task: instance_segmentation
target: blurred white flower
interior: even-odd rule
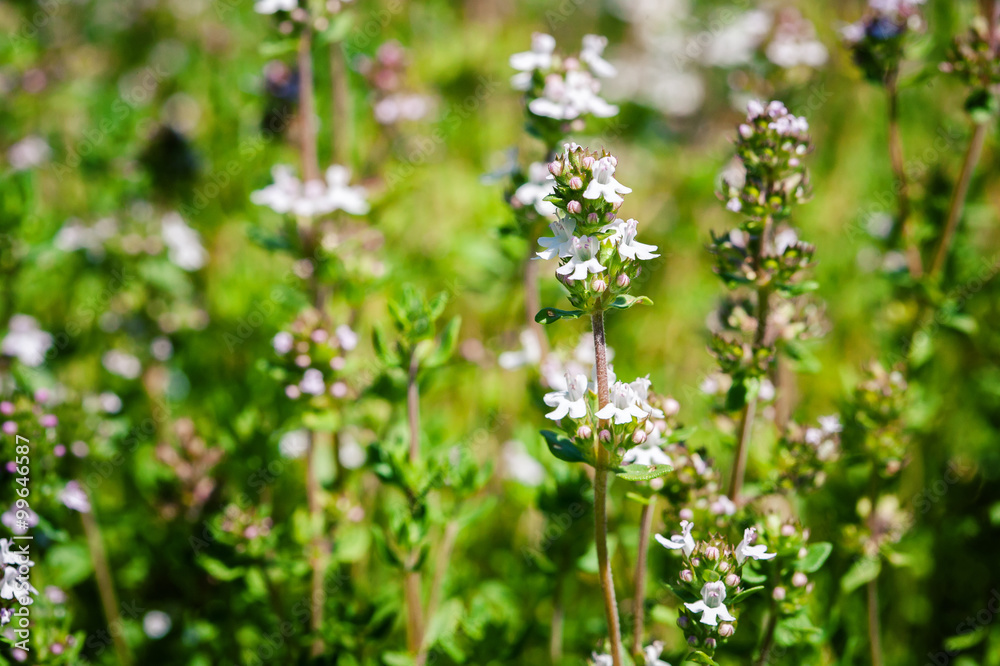
[[[305,455],[308,449],[309,443],[309,432],[305,429],[297,429],[284,434],[279,441],[279,452],[284,458],[291,459],[298,459]]]
[[[544,33],[533,33],[531,43],[531,50],[510,55],[509,63],[512,68],[522,72],[530,72],[536,69],[549,69],[552,64],[552,58],[556,45],[556,38]]]
[[[356,348],[359,339],[357,334],[346,324],[340,324],[335,330],[335,335],[342,349],[346,351],[350,351]]]
[[[600,88],[600,82],[586,70],[572,70],[566,72],[565,77],[555,72],[546,76],[542,96],[530,101],[528,105],[530,112],[538,116],[547,117],[559,120],[573,120],[585,114],[589,114],[599,118],[612,117],[618,113],[618,107],[610,104],[598,95]]]
[[[339,448],[339,460],[341,465],[346,469],[358,469],[365,463],[367,455],[364,447],[360,444],[352,437],[344,437]]]
[[[141,374],[142,368],[141,362],[137,357],[119,350],[110,350],[103,355],[102,359],[102,363],[106,370],[125,379],[135,379]]]
[[[814,24],[801,15],[797,10],[790,8],[779,13],[777,26],[771,39],[764,51],[769,60],[780,67],[791,68],[801,65],[814,68],[822,67],[828,60],[827,48],[817,39]]]
[[[17,568],[8,566],[4,570],[2,584],[0,584],[0,598],[8,600],[16,598],[19,604],[23,606],[33,604],[30,594],[38,594],[38,591],[28,582],[26,577],[21,577]]]
[[[172,356],[173,350],[172,344],[168,338],[164,336],[158,336],[151,342],[150,349],[152,356],[160,361],[167,361]]]
[[[765,560],[774,558],[777,553],[766,553],[767,548],[766,545],[751,546],[756,539],[756,528],[750,527],[745,529],[743,539],[737,546],[735,550],[735,555],[739,564],[743,564],[748,558],[756,560]]]
[[[520,338],[522,349],[517,351],[509,351],[501,353],[498,358],[498,363],[500,367],[506,370],[513,370],[520,367],[533,366],[537,364],[541,361],[542,351],[535,331],[531,329],[526,329],[520,332]]]
[[[298,386],[302,393],[314,395],[322,395],[326,389],[322,373],[317,368],[309,368],[304,374]]]
[[[172,627],[172,622],[170,616],[164,612],[159,610],[151,610],[144,615],[143,620],[143,630],[147,637],[155,640],[165,637]]]
[[[7,160],[14,171],[26,170],[44,163],[51,157],[51,149],[48,143],[42,138],[36,135],[31,135],[12,145],[7,152]]]
[[[644,443],[636,446],[628,450],[624,455],[622,461],[623,465],[638,464],[647,466],[654,465],[673,465],[670,457],[651,439],[647,439]]]
[[[545,468],[535,458],[525,451],[522,444],[516,441],[509,441],[503,446],[502,453],[505,468],[508,477],[528,487],[536,487],[544,481],[546,475]]]
[[[272,341],[272,344],[277,354],[282,355],[287,353],[292,349],[294,341],[293,337],[289,332],[283,331],[275,335]]]
[[[643,651],[645,666],[670,666],[670,664],[660,659],[664,649],[664,645],[662,641],[654,641],[653,643],[645,647]]]
[[[432,108],[434,100],[425,95],[398,93],[388,96],[378,101],[374,106],[373,111],[376,122],[385,125],[390,125],[404,121],[416,121],[426,116]]]
[[[608,38],[599,35],[589,34],[583,37],[582,42],[582,48],[579,57],[581,61],[587,65],[595,76],[602,77],[613,77],[616,73],[616,68],[603,58],[603,53],[608,43]]]
[[[168,259],[177,266],[186,271],[193,271],[198,270],[204,266],[208,258],[208,253],[202,245],[199,233],[187,225],[178,213],[171,212],[163,216],[161,230],[162,237],[168,251]]]
[[[44,361],[46,353],[52,345],[52,336],[39,328],[36,320],[28,315],[19,314],[11,317],[7,333],[0,345],[0,354],[16,357],[22,363],[31,367],[37,367]]]
[[[261,14],[273,14],[279,11],[291,11],[297,8],[298,4],[297,0],[256,0],[254,7],[254,11]]]
[[[68,508],[81,513],[89,513],[91,509],[90,501],[86,493],[76,480],[71,480],[66,485],[59,495],[60,501]]]
[[[341,210],[353,215],[364,215],[369,211],[370,207],[366,199],[366,192],[364,188],[359,186],[350,186],[350,170],[344,166],[332,165],[326,171],[326,182],[327,186],[326,199],[329,208],[326,212]]]
[[[546,217],[556,214],[556,206],[544,199],[555,191],[555,183],[551,176],[545,163],[535,162],[528,167],[528,180],[515,191],[513,197],[516,201],[525,206],[533,206],[538,214]]]

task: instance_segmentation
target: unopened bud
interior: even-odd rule
[[[734,632],[734,628],[732,624],[726,623],[722,623],[719,627],[718,632],[721,637],[726,638],[732,636]]]
[[[717,566],[718,571],[724,573],[730,570],[730,565],[728,561],[722,559]]]
[[[641,444],[646,441],[647,437],[647,433],[642,429],[637,429],[632,436],[632,441],[636,444]]]
[[[741,580],[739,576],[735,573],[731,573],[725,577],[725,584],[729,587],[735,588],[740,584]]]
[[[679,628],[684,629],[689,625],[690,621],[688,617],[682,615],[677,619],[677,624]]]
[[[611,432],[606,429],[602,429],[599,433],[599,438],[602,442],[606,442],[611,440]]]
[[[717,642],[715,638],[708,638],[705,642],[705,647],[710,650],[714,650],[716,648]]]
[[[581,425],[578,429],[576,434],[578,438],[583,439],[587,439],[591,438],[593,433],[590,427],[586,425]]]
[[[583,207],[580,202],[575,199],[569,202],[566,206],[566,212],[572,215],[578,215],[583,211]]]
[[[599,217],[597,213],[593,213],[588,214],[587,219],[588,224],[597,224],[599,220]]]
[[[574,176],[568,181],[568,186],[572,189],[577,190],[583,188],[583,183],[582,179],[578,176]]]
[[[689,583],[693,581],[693,573],[690,569],[685,569],[680,572],[680,580],[683,582]]]
[[[784,524],[781,529],[781,534],[786,537],[794,536],[795,532],[795,529],[793,525],[789,524]]]
[[[793,576],[792,580],[792,584],[796,587],[804,587],[808,583],[808,579],[805,573],[801,572],[796,572]]]
[[[754,132],[753,128],[746,124],[741,124],[739,127],[739,132],[741,136],[745,139],[749,139],[753,136]]]
[[[553,176],[558,178],[562,175],[563,171],[563,163],[559,159],[548,164],[548,170]]]
[[[594,163],[595,159],[592,155],[585,155],[581,161],[581,165],[586,169],[591,169]]]
[[[773,599],[777,601],[783,601],[786,596],[786,591],[784,587],[777,587],[773,590],[772,595]]]
[[[591,283],[591,288],[598,293],[603,293],[607,288],[607,283],[603,279],[599,278],[594,278]]]
[[[710,546],[705,549],[705,557],[711,561],[715,561],[719,559],[720,553],[719,549],[714,546]]]
[[[616,280],[617,285],[622,288],[628,287],[630,283],[630,280],[627,275],[623,274],[619,274]]]
[[[689,508],[685,508],[680,511],[679,516],[682,520],[693,520],[694,516],[693,511]]]

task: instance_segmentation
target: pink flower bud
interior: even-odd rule
[[[39,421],[40,425],[45,428],[55,428],[58,424],[58,420],[56,416],[51,414],[40,416]]]
[[[789,524],[784,524],[781,529],[781,534],[786,537],[794,536],[795,532],[795,529],[793,525]]]
[[[728,623],[723,623],[719,625],[718,631],[719,635],[724,638],[727,638],[733,635],[734,631],[733,625]]]
[[[717,571],[724,573],[730,570],[730,565],[728,561],[722,559],[717,566]]]
[[[0,428],[5,434],[12,435],[16,434],[18,429],[17,424],[13,421],[5,421]]]
[[[689,508],[685,508],[680,511],[679,517],[683,520],[693,520],[694,516],[693,511]]]
[[[602,429],[599,433],[599,438],[602,442],[606,442],[611,440],[611,432],[606,429]]]
[[[690,622],[688,616],[680,616],[677,621],[678,628],[684,629],[688,626]]]
[[[582,206],[580,202],[575,200],[572,200],[567,203],[567,212],[571,214],[578,214],[582,212]]]
[[[35,401],[39,403],[45,403],[49,400],[50,394],[47,389],[38,389],[35,393]]]
[[[559,159],[548,164],[548,170],[553,176],[557,178],[561,176],[563,172],[563,163]]]
[[[637,429],[632,436],[632,441],[636,444],[641,444],[646,441],[647,437],[646,432],[642,429]]]
[[[714,546],[708,546],[705,551],[705,557],[711,561],[715,561],[719,559],[720,553],[718,548]]]
[[[581,165],[586,169],[591,169],[595,161],[594,157],[590,155],[585,155],[581,161]]]
[[[576,432],[576,436],[581,439],[587,439],[591,438],[593,433],[591,428],[585,425],[581,425]]]
[[[587,219],[588,224],[597,224],[599,220],[599,217],[597,213],[592,213],[588,214]]]
[[[689,583],[693,581],[693,572],[688,569],[683,569],[680,574],[680,581]]]
[[[749,139],[753,136],[754,132],[753,128],[746,124],[741,124],[739,127],[739,132],[741,136],[745,139]]]
[[[617,285],[622,288],[628,287],[630,283],[630,280],[626,274],[620,274],[616,279]]]
[[[716,648],[717,642],[715,638],[709,638],[705,640],[705,647],[710,650],[714,650]]]
[[[578,176],[574,176],[568,181],[568,186],[572,189],[577,190],[583,188],[583,183],[582,179]]]
[[[802,559],[806,557],[808,553],[808,550],[804,547],[799,550],[797,555],[799,559]]]
[[[796,572],[793,576],[792,580],[792,584],[796,587],[804,587],[808,583],[808,579],[805,573],[801,572]]]
[[[14,404],[8,401],[0,402],[0,414],[9,416],[13,414],[15,410]]]
[[[736,587],[740,584],[741,580],[739,576],[734,573],[731,573],[725,577],[725,584],[729,587]]]
[[[777,601],[783,601],[786,596],[786,591],[784,587],[777,587],[773,590],[772,595],[773,599]]]
[[[598,293],[603,293],[607,288],[607,283],[603,279],[599,278],[594,278],[591,283],[591,288]]]

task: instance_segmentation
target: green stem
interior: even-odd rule
[[[595,524],[595,538],[598,562],[598,569],[607,619],[612,660],[614,666],[622,666],[622,645],[620,624],[612,572],[608,555],[607,534],[607,503],[608,473],[610,465],[610,454],[598,435],[597,454],[594,482]],[[603,312],[598,312],[592,315],[592,324],[594,337],[599,407],[602,408],[610,402],[608,379],[607,354]],[[603,421],[599,427],[604,428],[607,424]]]
[[[976,124],[976,126],[964,159],[959,179],[953,192],[945,226],[929,272],[933,276],[940,272],[943,268],[962,213],[974,170],[980,158],[988,129],[987,124]]]
[[[647,554],[655,513],[656,495],[651,495],[647,504],[643,506],[640,522],[639,542],[635,574],[634,611],[634,628],[632,646],[632,654],[637,657],[642,653],[644,636],[645,606],[647,567]]]

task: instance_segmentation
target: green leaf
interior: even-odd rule
[[[663,476],[672,471],[672,467],[668,465],[652,465],[648,466],[639,464],[632,464],[619,469],[615,472],[618,477],[625,480],[637,482],[642,481],[648,481]]]
[[[398,355],[392,347],[387,334],[381,326],[376,325],[373,328],[372,338],[374,351],[381,362],[386,365],[391,367],[395,367],[399,366],[400,360]]]
[[[689,603],[694,603],[700,600],[699,596],[686,588],[672,585],[673,584],[666,583],[666,585],[681,601]]]
[[[80,544],[65,543],[56,545],[51,547],[45,557],[45,570],[52,573],[54,582],[63,587],[72,587],[90,577],[93,571],[92,564],[88,550]]]
[[[758,585],[759,586],[752,587],[741,592],[732,597],[731,603],[736,604],[741,602],[751,595],[759,591],[764,589],[764,586]]]
[[[414,658],[411,654],[403,652],[384,652],[381,656],[382,662],[387,666],[414,666],[415,662]]]
[[[261,56],[268,58],[275,58],[297,52],[298,44],[297,39],[285,39],[285,40],[265,42],[260,45],[258,50]]]
[[[743,581],[752,585],[756,585],[764,582],[768,579],[766,575],[750,567],[746,567],[743,571],[741,577]]]
[[[325,30],[318,35],[318,41],[323,44],[327,44],[340,42],[344,40],[350,32],[354,22],[354,17],[352,13],[348,12],[338,12]]]
[[[609,309],[619,309],[623,310],[628,309],[637,304],[652,305],[653,303],[651,299],[645,296],[634,296],[623,294],[614,299],[608,306]]]
[[[970,649],[981,642],[988,634],[988,627],[979,627],[979,628],[960,634],[946,638],[944,644],[945,648],[950,652],[958,652]]]
[[[545,440],[551,453],[557,458],[564,461],[573,463],[582,462],[588,462],[586,455],[572,441],[565,437],[554,432],[545,430],[540,432]]]
[[[688,440],[697,432],[698,428],[695,426],[690,426],[688,427],[680,428],[672,432],[670,436],[667,439],[669,443],[681,443]]]
[[[701,651],[694,651],[685,657],[685,663],[689,663],[700,664],[708,666],[718,666],[717,662],[713,660],[710,656]]]
[[[198,564],[214,578],[221,581],[231,581],[244,575],[244,567],[229,567],[220,561],[205,555],[201,555],[196,560]]]
[[[858,560],[854,563],[841,580],[841,587],[844,593],[849,593],[861,586],[877,578],[881,570],[881,559],[866,557]]]
[[[828,558],[834,547],[828,542],[821,542],[810,545],[807,550],[807,554],[802,558],[796,561],[794,565],[797,570],[809,573],[813,573],[819,570]]]
[[[737,411],[743,408],[747,400],[747,387],[745,381],[735,378],[726,396],[725,407],[726,411]]]
[[[542,324],[549,324],[563,318],[574,319],[581,317],[586,313],[580,310],[562,310],[554,308],[544,308],[535,315],[535,321]]]
[[[437,346],[424,363],[424,367],[431,368],[439,367],[445,364],[453,354],[458,340],[461,323],[461,316],[456,316],[450,320],[440,337],[440,341]]]

